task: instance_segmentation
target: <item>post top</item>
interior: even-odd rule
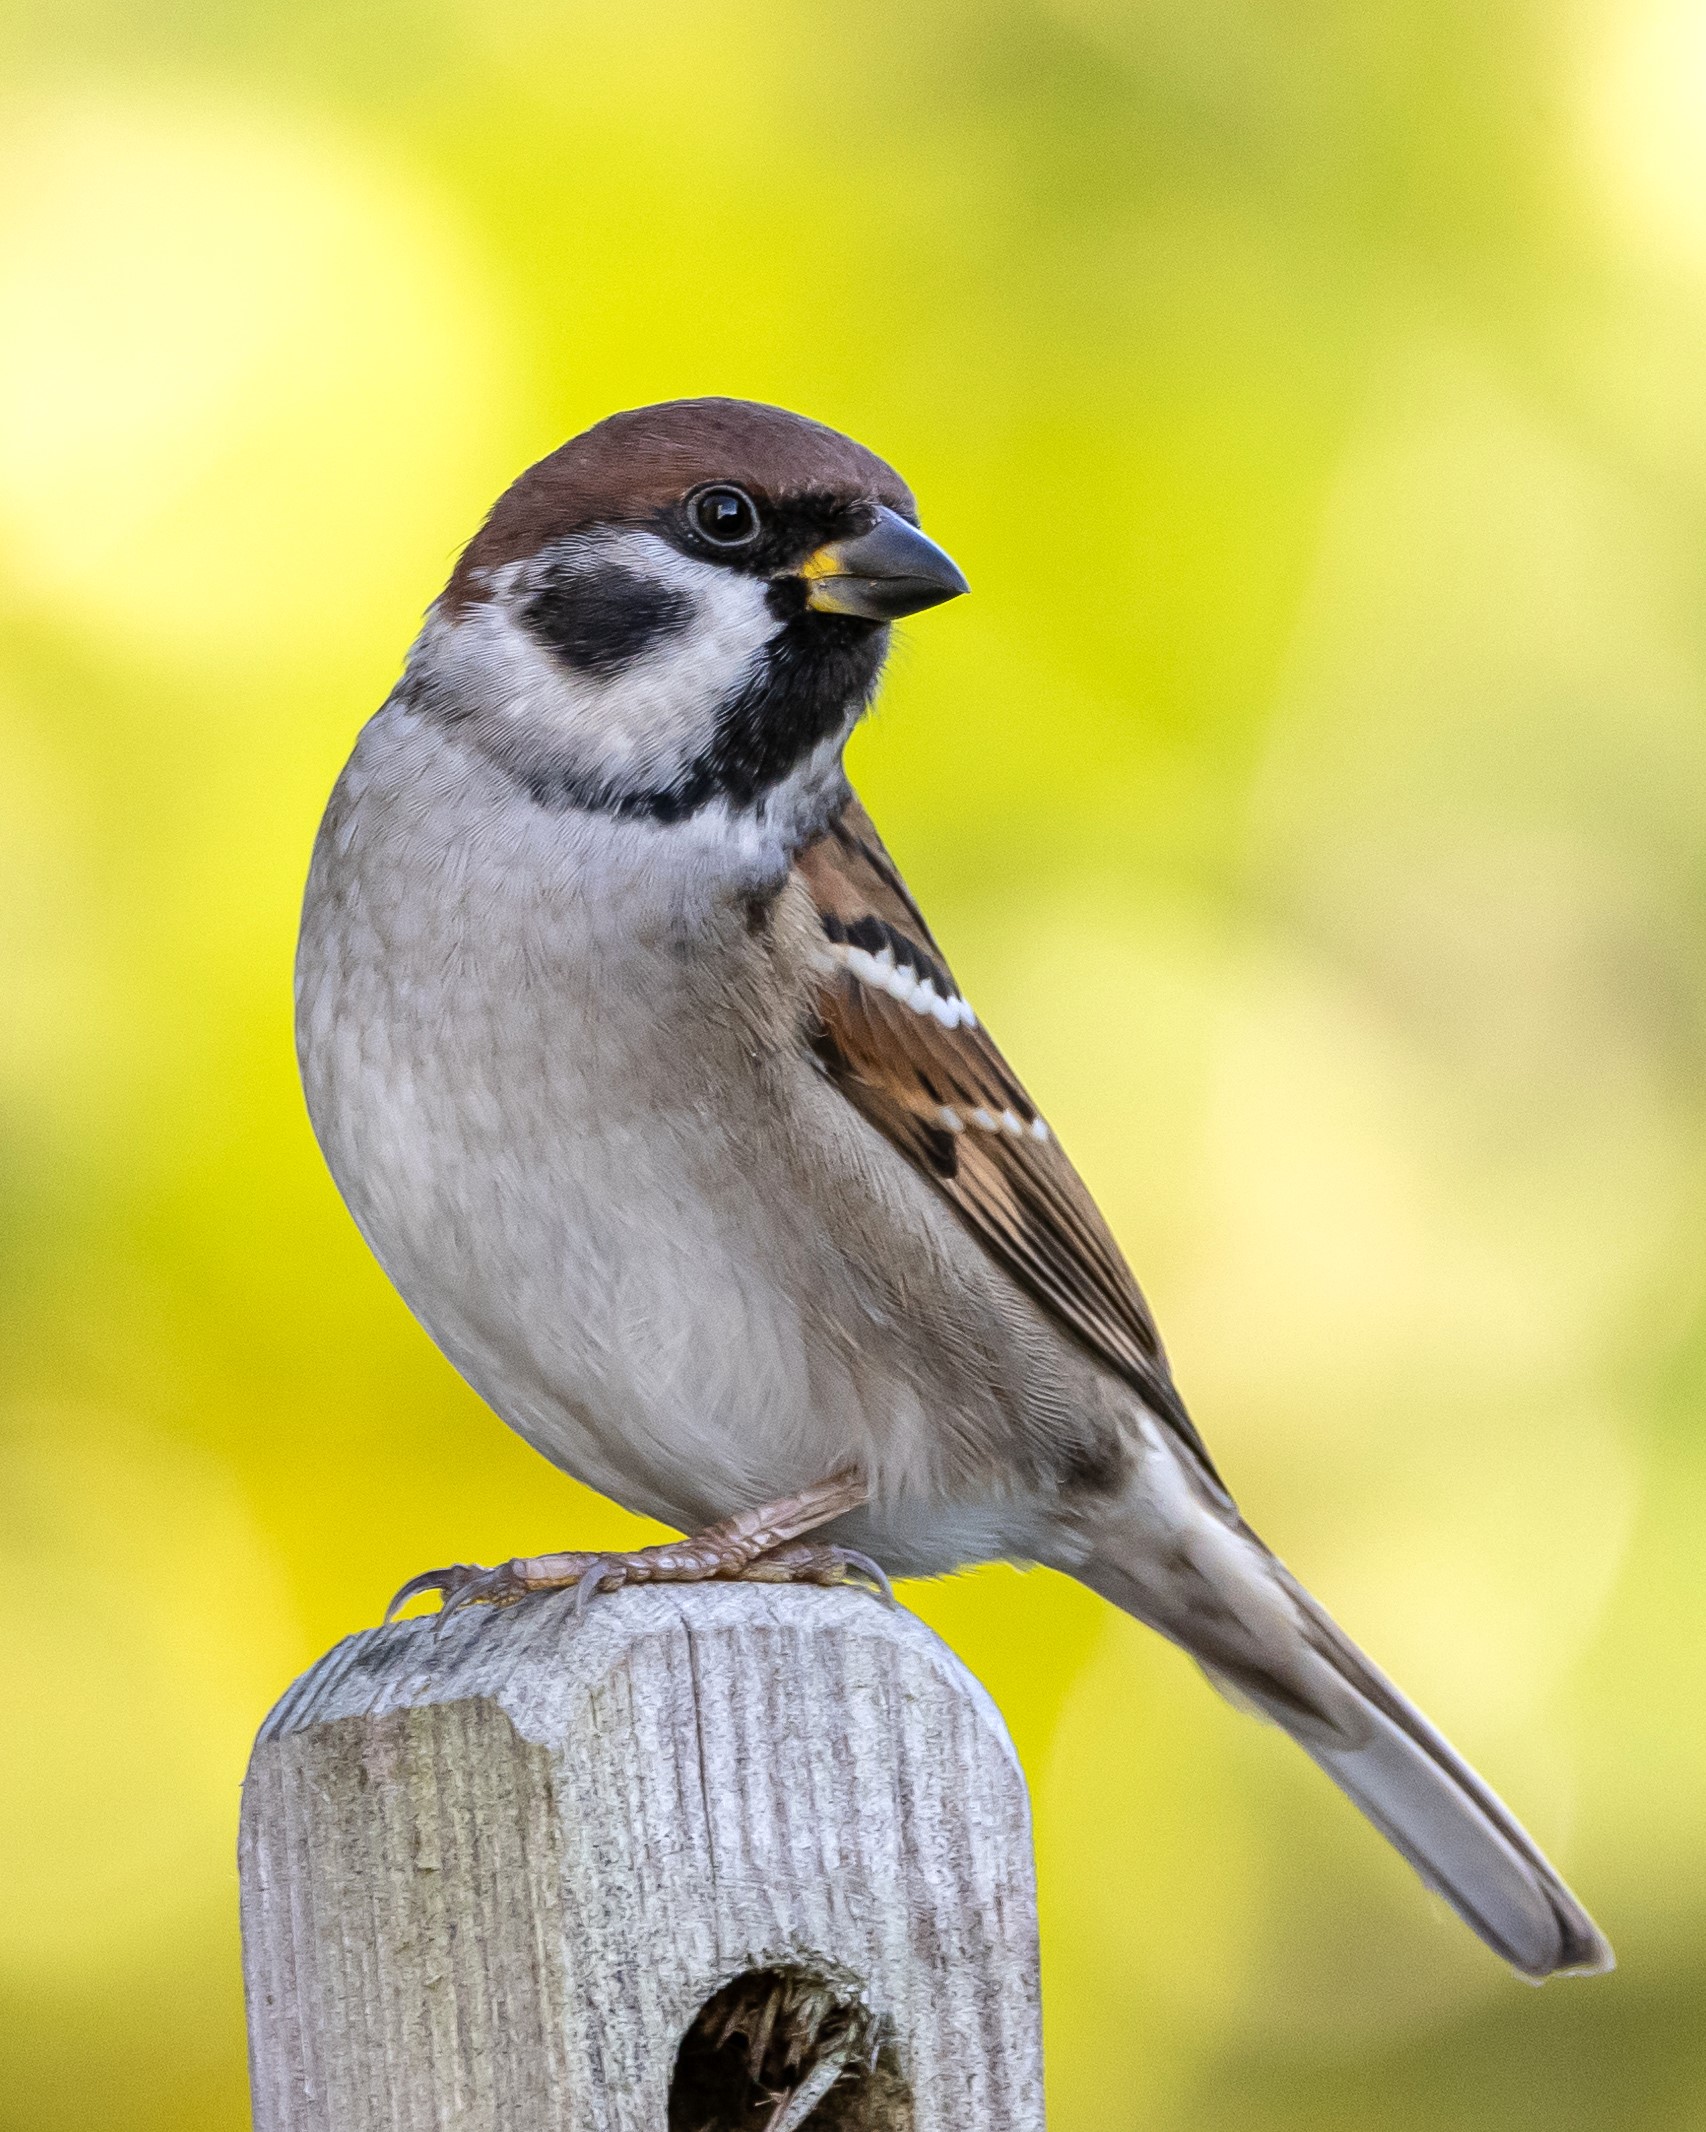
[[[820,1665],[827,1646],[838,1647],[849,1693],[886,1686],[906,1697],[925,1695],[956,1706],[1013,1761],[1011,1742],[991,1698],[942,1640],[908,1610],[856,1589],[716,1582],[684,1587],[632,1587],[599,1596],[577,1613],[575,1592],[540,1594],[504,1608],[469,1607],[438,1631],[436,1616],[414,1617],[345,1638],[292,1684],[266,1718],[256,1742],[257,1750],[321,1724],[474,1700],[495,1701],[523,1739],[552,1743],[571,1731],[589,1695],[629,1667],[640,1646],[674,1645],[689,1674],[726,1665],[760,1666],[771,1677],[780,1713],[786,1715],[788,1676],[810,1656]]]

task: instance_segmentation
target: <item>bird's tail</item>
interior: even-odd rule
[[[1267,1717],[1287,1732],[1474,1931],[1522,1976],[1537,1981],[1557,1972],[1597,1973],[1614,1967],[1613,1950],[1575,1896],[1503,1802],[1242,1523],[1219,1523],[1209,1546],[1189,1545],[1173,1561],[1188,1561],[1188,1575],[1162,1580],[1103,1557],[1077,1570],[1085,1582],[1186,1649],[1231,1699]]]

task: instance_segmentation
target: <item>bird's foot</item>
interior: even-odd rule
[[[534,1592],[575,1589],[578,1613],[596,1594],[630,1584],[728,1581],[865,1585],[893,1599],[886,1575],[871,1558],[839,1546],[805,1542],[801,1536],[868,1500],[868,1485],[861,1476],[845,1472],[800,1493],[718,1523],[698,1535],[629,1552],[570,1552],[511,1560],[489,1568],[465,1563],[424,1572],[409,1580],[394,1596],[384,1618],[388,1623],[408,1600],[429,1590],[441,1593],[440,1625],[466,1605],[509,1605]]]

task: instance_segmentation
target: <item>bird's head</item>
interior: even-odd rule
[[[459,562],[423,633],[407,682],[417,708],[459,726],[542,804],[668,825],[709,810],[758,817],[840,783],[840,750],[876,689],[892,621],[959,595],[967,584],[947,555],[919,531],[911,492],[885,462],[846,436],[778,408],[721,398],[669,402],[609,417],[529,469],[500,499]]]

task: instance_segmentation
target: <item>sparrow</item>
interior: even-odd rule
[[[329,1168],[366,1240],[431,1338],[497,1413],[560,1469],[688,1538],[622,1555],[575,1552],[427,1571],[398,1595],[435,1590],[445,1610],[549,1589],[732,1577],[880,1583],[1001,1559],[1064,1571],[1185,1649],[1224,1692],[1283,1727],[1478,1935],[1524,1977],[1610,1968],[1608,1942],[1514,1816],[1245,1524],[1177,1390],[1155,1323],[1110,1231],[1053,1132],[979,1020],[845,774],[842,751],[875,695],[894,623],[968,590],[892,467],[844,434],[770,405],[697,398],[612,415],[531,467],[499,499],[429,612],[393,693],[362,731],[323,816],[307,885],[296,970],[298,1051],[309,1111]]]

